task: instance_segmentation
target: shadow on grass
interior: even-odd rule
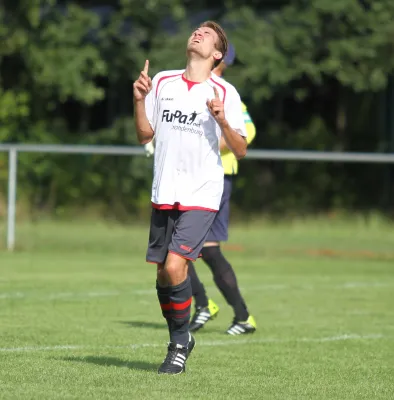
[[[120,323],[128,326],[131,328],[145,328],[156,329],[161,330],[162,329],[167,331],[168,329],[167,324],[165,323],[145,322],[143,321],[117,321]],[[196,335],[205,334],[210,334],[215,333],[224,334],[225,330],[222,328],[213,327],[209,325],[208,326],[201,329],[196,333]]]
[[[168,328],[166,323],[161,323],[142,321],[117,321],[120,323],[128,326],[131,328],[143,328],[160,329],[167,330]]]
[[[151,363],[139,361],[125,361],[125,360],[113,357],[99,356],[88,356],[84,357],[71,357],[61,358],[65,361],[76,362],[88,363],[106,367],[110,367],[113,366],[123,368],[127,368],[131,370],[157,371],[158,365]]]

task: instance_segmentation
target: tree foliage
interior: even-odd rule
[[[164,69],[184,68],[186,39],[192,28],[204,20],[213,18],[223,23],[237,50],[237,63],[226,72],[226,79],[235,84],[248,106],[257,127],[258,134],[253,147],[324,150],[394,151],[394,125],[389,118],[394,64],[394,3],[390,0],[318,0],[258,1],[222,0],[217,2],[180,0],[103,0],[99,1],[5,0],[0,6],[0,142],[15,142],[136,145],[132,121],[132,83],[147,57],[151,61],[151,74]],[[64,156],[25,154],[20,156],[19,177],[21,195],[28,199],[33,208],[42,207],[60,212],[70,206],[103,203],[108,213],[128,214],[148,206],[151,170],[151,160],[140,158],[115,158],[100,156]],[[386,167],[359,167],[342,165],[256,162],[244,161],[237,185],[236,202],[253,210],[314,209],[336,207],[370,207],[381,204],[383,186],[387,196],[394,184]],[[6,176],[6,161],[4,153],[0,159],[1,178]],[[365,190],[366,181],[376,190]],[[314,182],[315,189],[310,191],[310,182]]]

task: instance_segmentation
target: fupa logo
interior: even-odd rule
[[[183,124],[191,125],[192,124],[195,126],[200,126],[200,124],[196,123],[195,124],[196,116],[200,114],[195,111],[189,114],[184,114],[179,110],[172,112],[169,110],[164,110],[163,112],[162,119],[162,123],[165,119],[166,122],[177,122]]]

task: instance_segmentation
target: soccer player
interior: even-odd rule
[[[186,69],[160,72],[151,80],[148,74],[149,60],[134,84],[134,109],[136,130],[139,142],[143,145],[155,139],[154,172],[152,190],[152,214],[146,261],[157,264],[157,293],[163,316],[167,321],[170,339],[167,355],[157,372],[167,374],[178,374],[185,371],[186,361],[194,347],[195,342],[189,331],[189,325],[192,290],[188,271],[187,260],[195,261],[199,255],[219,207],[223,190],[224,173],[220,157],[220,140],[222,136],[237,160],[245,156],[247,146],[245,125],[242,114],[240,96],[233,86],[212,74],[212,69],[218,65],[226,54],[228,44],[225,32],[217,23],[208,20],[192,33],[187,42],[187,60]]]
[[[209,267],[213,275],[214,281],[229,305],[234,309],[234,320],[227,330],[227,334],[234,335],[253,333],[256,329],[255,319],[249,313],[244,300],[241,295],[234,270],[231,265],[221,252],[220,242],[228,240],[228,229],[233,176],[238,173],[238,163],[236,158],[227,146],[225,141],[221,139],[220,146],[222,163],[224,168],[224,189],[219,210],[215,217],[206,241],[202,250],[202,259]],[[204,286],[198,277],[193,262],[189,261],[189,267],[188,272],[191,279],[192,291],[195,302],[195,312],[190,325],[190,332],[198,331],[210,320],[217,316],[219,308],[207,295]],[[235,48],[229,43],[227,54],[219,65],[212,72],[221,77],[225,69],[234,63],[235,57]],[[247,132],[247,140],[248,144],[254,139],[256,131],[255,127],[244,103],[241,104]]]

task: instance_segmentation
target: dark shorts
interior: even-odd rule
[[[194,261],[199,257],[206,238],[217,212],[200,210],[181,211],[175,210],[161,210],[153,208],[152,211],[148,248],[146,258],[147,262],[158,263],[164,263],[169,252],[175,253],[186,259]]]
[[[215,218],[211,226],[210,232],[208,234],[206,241],[219,242],[228,240],[228,229],[230,213],[230,200],[232,189],[232,183],[233,177],[230,175],[224,175],[224,183],[223,192],[222,196],[219,210],[216,214]]]

